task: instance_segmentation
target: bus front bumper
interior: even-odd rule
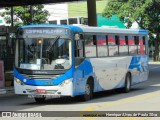
[[[54,97],[69,96],[73,97],[73,85],[72,81],[67,84],[60,85],[54,86],[34,86],[22,84],[16,82],[16,80],[14,80],[14,84],[15,94],[28,95],[30,96],[28,97],[35,97],[39,96],[38,97],[42,96],[49,97]]]

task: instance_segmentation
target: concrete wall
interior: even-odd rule
[[[81,1],[83,2],[74,2],[68,3],[68,16],[71,17],[78,17],[79,16],[87,18],[88,17],[87,6],[87,2],[85,1]],[[102,13],[104,9],[108,2],[108,0],[103,0],[99,1],[96,1],[96,9],[97,13]]]
[[[50,4],[44,5],[44,8],[49,11],[50,14],[49,21],[53,20],[64,19],[69,17],[69,18],[73,17],[71,18],[76,17],[83,17],[87,18],[88,17],[87,8],[87,2],[85,1],[81,1],[76,2],[63,3],[59,4]],[[99,1],[96,1],[97,9],[97,13],[102,13],[104,9],[108,2],[108,0],[103,0]]]
[[[48,19],[49,21],[54,20],[63,19],[64,18],[68,18],[68,4],[66,3],[62,3],[64,4],[52,4],[44,5],[44,8],[49,11],[50,15]]]

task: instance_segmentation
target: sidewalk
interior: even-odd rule
[[[151,61],[153,62],[149,62],[149,64],[160,64],[160,62],[155,62]]]
[[[10,87],[8,87],[0,88],[0,95],[5,94],[14,94],[14,87],[12,86]]]
[[[160,64],[160,61],[153,61],[153,58],[149,58],[149,62],[147,63],[152,64]]]
[[[0,87],[0,95],[1,95],[4,94],[2,95],[7,94],[13,94],[14,92],[14,87],[12,83],[13,79],[13,71],[6,71],[5,74],[5,86],[8,86],[6,87]]]

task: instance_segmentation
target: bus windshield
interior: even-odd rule
[[[69,69],[71,66],[71,40],[66,38],[60,38],[60,36],[58,36],[54,38],[18,38],[16,44],[16,46],[19,46],[16,49],[16,56],[18,56],[15,62],[16,62],[16,67],[23,69],[36,70],[48,70],[65,69]]]

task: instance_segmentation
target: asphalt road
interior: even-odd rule
[[[68,120],[73,119],[85,119],[90,120],[95,119],[99,120],[100,119],[109,119],[136,120],[138,119],[143,120],[160,119],[160,117],[128,117],[119,117],[121,118],[113,117],[85,117],[83,115],[88,112],[84,112],[87,111],[107,111],[113,113],[116,111],[120,112],[121,111],[130,111],[132,114],[132,111],[148,111],[153,113],[153,116],[156,116],[157,113],[160,115],[160,65],[156,64],[150,64],[149,67],[150,70],[149,77],[148,81],[142,83],[137,85],[133,86],[131,92],[127,93],[118,93],[115,90],[97,93],[95,94],[93,99],[89,101],[85,102],[83,102],[77,98],[66,98],[68,99],[62,98],[50,99],[46,100],[44,104],[37,103],[32,99],[25,96],[20,96],[12,94],[8,95],[4,95],[0,96],[0,111],[67,111],[65,112],[47,112],[52,116],[60,116],[62,117],[58,117],[50,118],[53,119],[59,120],[66,119]],[[75,114],[73,113],[82,115],[83,117],[73,118],[75,117],[69,117],[66,115],[73,114],[71,115]],[[49,118],[50,117],[46,118],[44,119],[49,119]],[[38,118],[39,120],[43,118]]]

